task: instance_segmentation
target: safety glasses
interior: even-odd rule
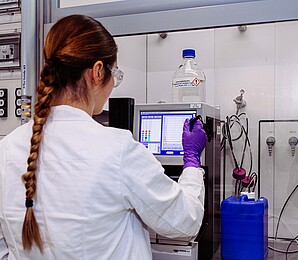
[[[122,81],[123,79],[124,73],[120,69],[116,68],[113,67],[108,64],[107,66],[110,70],[112,75],[113,75],[114,79],[114,88],[118,87]]]

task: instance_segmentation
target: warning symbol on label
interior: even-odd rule
[[[197,87],[200,83],[200,80],[198,78],[194,78],[194,80],[192,82],[193,85]]]

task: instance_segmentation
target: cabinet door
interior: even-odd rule
[[[213,104],[214,74],[214,29],[209,29],[207,30],[199,30],[193,31],[168,33],[166,38],[162,39],[159,34],[148,35],[148,60],[147,91],[148,95],[147,99],[148,103],[155,103],[161,101],[168,102],[172,102],[172,78],[173,74],[183,62],[182,54],[182,50],[186,48],[192,48],[196,50],[196,63],[202,68],[206,75],[207,81],[206,87],[207,101],[208,103]]]

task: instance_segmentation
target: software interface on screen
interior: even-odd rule
[[[192,118],[196,116],[196,110],[192,111],[140,111],[140,126],[139,139],[141,143],[145,145],[154,155],[183,155],[182,140],[182,134],[184,122],[186,118]]]

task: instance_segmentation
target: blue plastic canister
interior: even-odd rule
[[[222,201],[221,206],[221,251],[222,259],[227,260],[262,260],[267,259],[268,253],[268,203],[267,199],[262,197],[257,200],[249,200],[247,195],[243,195],[239,198],[232,196]]]

